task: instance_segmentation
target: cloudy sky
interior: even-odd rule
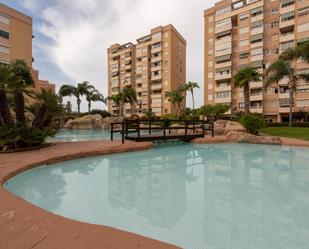
[[[196,101],[199,106],[203,103],[203,10],[213,5],[216,0],[124,0],[1,0],[4,4],[17,9],[33,17],[33,26],[35,38],[33,41],[34,67],[40,70],[41,78],[49,80],[56,83],[58,87],[65,83],[72,84],[88,80],[106,96],[107,92],[107,59],[106,50],[112,43],[126,43],[149,33],[151,28],[172,23],[187,40],[187,80],[199,82],[201,89],[196,92]],[[103,108],[103,104],[98,104],[94,107]],[[86,111],[86,104],[84,103],[82,109]],[[191,99],[188,97],[188,104],[191,105]]]

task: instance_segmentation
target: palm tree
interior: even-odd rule
[[[11,122],[11,115],[10,111],[7,97],[6,92],[6,88],[8,84],[8,83],[12,77],[12,72],[9,66],[2,64],[0,64],[0,124],[2,123],[6,125],[9,125]]]
[[[95,89],[92,90],[86,93],[86,99],[88,103],[88,111],[90,114],[91,110],[91,103],[94,102],[101,102],[106,104],[106,101],[103,95],[99,93],[99,91]]]
[[[295,48],[291,48],[287,49],[280,55],[280,59],[285,60],[301,59],[306,62],[309,63],[309,41],[304,41],[306,42],[301,43]]]
[[[122,117],[123,115],[123,110],[122,105],[123,101],[123,97],[121,93],[115,95],[113,95],[109,97],[108,96],[108,100],[112,101],[117,107],[119,109],[119,113]]]
[[[82,96],[87,94],[90,91],[94,89],[94,87],[93,86],[89,84],[90,83],[86,81],[82,83],[78,83],[77,86],[69,85],[64,85],[60,88],[59,93],[60,95],[64,97],[68,96],[72,96],[76,97],[77,101],[78,112],[78,116],[80,116],[80,110],[81,98]]]
[[[183,92],[181,88],[177,88],[179,89],[173,90],[171,91],[166,93],[166,97],[168,98],[168,101],[172,103],[175,109],[177,105],[178,109],[177,113],[180,113],[181,109],[181,105],[185,98],[183,95]]]
[[[279,59],[270,65],[267,70],[266,73],[267,78],[265,82],[265,86],[266,88],[271,85],[275,83],[279,83],[283,78],[288,78],[289,82],[288,81],[289,95],[289,127],[292,127],[293,115],[293,111],[294,95],[298,81],[303,80],[308,83],[309,79],[309,74],[297,74],[293,67],[292,68],[291,64],[281,59]]]
[[[187,91],[191,93],[193,106],[193,111],[195,110],[195,106],[194,91],[195,88],[200,88],[197,82],[193,82],[189,81],[188,83],[184,85],[184,90]]]
[[[240,69],[234,77],[234,86],[240,88],[244,88],[244,97],[245,113],[248,114],[250,113],[250,92],[249,83],[252,82],[256,82],[261,80],[261,76],[260,75],[256,69],[252,67],[248,67]]]
[[[29,87],[31,87],[34,85],[34,81],[32,77],[32,74],[30,69],[24,60],[14,60],[9,65],[11,69],[12,73],[12,78],[9,83],[8,86],[9,89],[12,90],[14,97],[14,106],[16,117],[17,122],[21,124],[21,125],[25,125],[26,121],[25,112],[25,102],[24,95],[25,93],[29,93]]]
[[[42,89],[42,91],[36,94],[36,98],[37,102],[30,107],[31,112],[34,114],[34,119],[32,124],[34,128],[39,128],[37,129],[44,130],[42,129],[47,128],[51,127],[52,119],[57,116],[64,112],[64,108],[62,106],[60,97],[54,94],[49,90]]]
[[[121,91],[122,101],[123,103],[122,108],[124,108],[124,104],[126,103],[130,103],[131,105],[136,102],[137,102],[137,97],[136,92],[131,86],[128,86],[124,87]],[[122,110],[122,113],[124,113],[124,110]]]

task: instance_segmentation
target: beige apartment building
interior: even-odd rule
[[[166,97],[166,92],[173,90],[186,82],[186,41],[176,29],[171,25],[163,26],[152,29],[149,35],[139,38],[135,44],[129,43],[123,45],[115,44],[108,48],[108,94],[111,96],[118,94],[124,86],[131,86],[136,90],[138,102],[131,105],[132,104],[125,104],[124,110],[124,114],[128,116],[135,114],[141,115],[148,111],[152,111],[158,116],[163,114],[174,113],[177,111]],[[115,103],[109,100],[108,108],[111,113],[118,114],[119,110]]]
[[[223,103],[232,107],[228,114],[244,111],[244,94],[242,89],[234,88],[232,82],[233,77],[239,69],[248,66],[256,67],[263,76],[268,65],[277,59],[282,51],[304,41],[309,40],[309,0],[224,0],[217,3],[211,8],[204,11],[205,26],[205,63],[204,68],[205,82],[205,104]],[[250,107],[252,112],[263,114],[271,122],[287,121],[289,109],[289,97],[287,80],[283,80],[277,85],[264,89],[263,82],[251,82],[250,87]],[[300,81],[297,87],[293,112],[309,112],[309,86]],[[294,68],[300,73],[309,72],[309,65],[297,60],[294,64]]]
[[[35,88],[38,92],[42,89],[49,89],[53,92],[55,92],[55,85],[45,81],[39,79],[39,72],[33,69],[32,66],[33,57],[32,56],[32,41],[33,37],[32,28],[32,18],[7,6],[0,3],[0,63],[8,64],[11,61],[17,59],[21,59],[25,60],[29,67],[32,68],[33,76],[35,83]]]

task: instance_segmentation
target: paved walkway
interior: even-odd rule
[[[120,142],[100,141],[93,141],[91,142],[61,143],[54,146],[34,151],[16,153],[12,154],[0,154],[0,249],[26,249],[30,248],[41,249],[132,249],[136,248],[141,249],[175,249],[176,247],[164,243],[127,232],[103,226],[93,225],[67,219],[50,213],[24,201],[5,190],[2,186],[5,181],[11,177],[25,170],[37,166],[56,162],[90,156],[149,149],[153,147],[152,143],[140,143],[126,142],[123,146]]]

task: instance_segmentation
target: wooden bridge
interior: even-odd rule
[[[211,135],[214,136],[214,124],[204,121],[177,120],[125,120],[127,121],[112,123],[111,126],[111,140],[115,139],[114,138],[114,133],[120,133],[122,142],[123,144],[127,140],[132,140],[137,142],[150,141],[156,141],[177,140],[188,141],[205,136],[207,131],[211,132]]]

